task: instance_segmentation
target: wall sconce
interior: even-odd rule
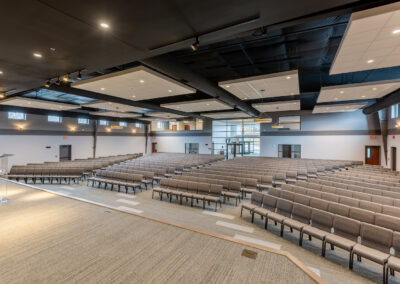
[[[131,131],[132,133],[136,133],[136,129],[132,129]]]
[[[25,128],[23,124],[18,124],[17,126],[18,130],[22,131],[23,129],[24,131],[24,127]]]
[[[106,128],[106,132],[111,132],[111,128]]]
[[[69,126],[69,130],[73,132],[75,132],[77,129],[77,127],[75,126]]]

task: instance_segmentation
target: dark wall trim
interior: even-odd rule
[[[175,137],[184,136],[212,136],[212,134],[211,132],[207,132],[187,131],[188,132],[182,131],[160,131],[150,132],[150,136],[177,136]]]
[[[260,136],[320,136],[349,135],[349,136],[354,135],[379,135],[381,134],[380,130],[339,130],[335,131],[283,131],[265,132],[261,132]]]
[[[60,131],[38,130],[26,130],[6,129],[0,129],[0,135],[30,135],[51,136],[93,136],[93,132],[82,132],[76,131],[78,132]],[[114,133],[100,132],[96,135],[101,136],[145,136],[145,134],[143,133]]]
[[[393,129],[388,129],[388,134],[391,135],[400,135],[400,129],[396,128],[391,128]]]

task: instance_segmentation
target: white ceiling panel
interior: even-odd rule
[[[150,113],[146,113],[146,116],[156,117],[168,119],[173,119],[186,117],[184,116],[175,114],[164,112],[148,112]]]
[[[400,81],[382,81],[378,82],[355,84],[350,84],[335,86],[325,87],[321,88],[320,94],[319,94],[317,102],[320,103],[324,102],[345,101],[355,100],[372,99],[380,98],[400,88]]]
[[[291,71],[283,72],[239,79],[227,81],[219,82],[219,86],[242,100],[250,100],[254,99],[278,97],[284,96],[297,95],[299,94],[299,85],[298,70],[293,70]]]
[[[349,103],[348,104],[344,104],[324,105],[316,105],[313,110],[312,114],[321,113],[325,113],[344,112],[348,112],[355,111],[365,106],[368,103]]]
[[[215,119],[234,118],[245,118],[252,117],[249,115],[241,111],[234,111],[230,112],[221,112],[207,113],[203,113],[200,115],[207,117]]]
[[[75,82],[71,86],[75,88],[91,91],[108,95],[137,101],[165,97],[173,96],[191,93],[195,93],[196,90],[146,67],[140,66],[125,70],[104,75],[85,80]]]
[[[188,112],[197,112],[208,111],[223,110],[232,109],[234,108],[216,99],[206,99],[204,100],[188,101],[184,102],[174,103],[162,104],[161,107],[164,107],[177,110]]]
[[[99,102],[90,103],[82,105],[80,105],[86,107],[102,109],[110,111],[123,112],[133,112],[146,110],[147,109],[131,106],[123,104],[114,103],[110,102],[101,101]]]
[[[330,74],[336,74],[391,67],[400,65],[400,2],[399,2],[353,13],[350,20],[334,61],[330,70]]]
[[[141,117],[141,115],[139,114],[135,114],[123,112],[106,111],[104,112],[90,112],[91,115],[104,116],[112,117],[123,118],[134,118]]]
[[[300,100],[293,100],[291,101],[280,101],[276,102],[262,103],[252,104],[252,106],[256,109],[261,112],[270,112],[289,111],[293,111],[300,110]]]
[[[5,100],[0,100],[0,105],[5,105],[21,107],[30,108],[42,109],[49,110],[62,111],[81,108],[80,107],[79,105],[75,105],[55,102],[40,100],[28,98],[20,97],[12,97],[14,98],[3,99]]]

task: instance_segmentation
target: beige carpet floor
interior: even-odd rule
[[[21,186],[17,188],[13,187],[12,200],[6,205],[0,205],[0,283],[313,283],[313,280],[286,257],[207,235],[112,210],[39,191]],[[258,253],[257,258],[253,259],[241,256],[243,249],[248,249]]]

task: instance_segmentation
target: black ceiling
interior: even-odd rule
[[[83,1],[73,0],[66,1],[54,0],[29,1],[19,0],[2,0],[0,4],[2,15],[0,19],[0,33],[2,40],[0,47],[0,70],[4,71],[0,78],[0,92],[12,90],[16,93],[42,87],[46,80],[83,69],[91,76],[117,70],[143,59],[169,51],[169,56],[192,71],[216,85],[218,81],[295,69],[299,69],[302,107],[309,108],[315,103],[316,95],[321,86],[379,79],[400,78],[400,68],[393,68],[333,76],[327,74],[346,27],[350,12],[396,1],[309,0],[305,1],[209,0],[195,1],[181,0],[169,1],[87,0]],[[166,102],[193,99],[193,95],[148,101],[155,105]],[[187,45],[198,36],[200,43],[198,50],[193,52]],[[106,31],[99,28],[99,21],[110,23],[111,29]],[[43,93],[41,98],[58,100],[56,95]],[[41,52],[44,58],[38,59],[33,57],[32,52]],[[209,95],[200,92],[196,98],[205,98]],[[84,99],[60,95],[66,99]]]

